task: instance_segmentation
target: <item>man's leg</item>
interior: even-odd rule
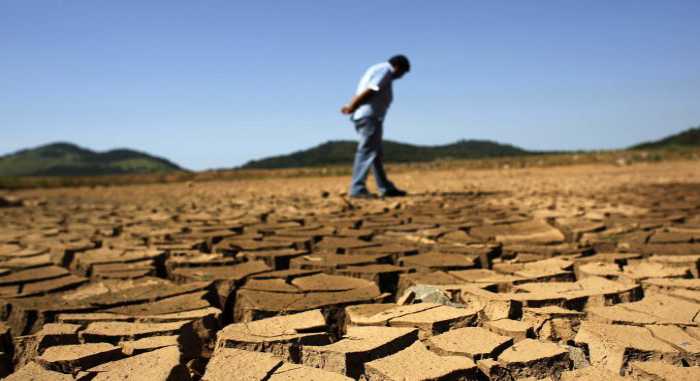
[[[377,122],[377,126],[376,130],[377,148],[376,155],[372,163],[372,168],[379,194],[383,194],[389,191],[396,189],[393,183],[388,179],[383,166],[383,145],[382,141],[383,137],[383,126],[381,122]]]
[[[367,191],[365,183],[371,166],[372,166],[377,154],[378,142],[381,143],[381,137],[377,140],[377,123],[372,119],[366,117],[355,122],[355,126],[359,136],[357,149],[354,160],[352,181],[350,191],[350,196],[365,194]]]

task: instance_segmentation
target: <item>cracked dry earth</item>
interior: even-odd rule
[[[354,201],[340,197],[348,178],[282,179],[15,192],[0,214],[0,374],[8,380],[495,380],[533,379],[578,380],[699,380],[700,376],[700,170],[696,161],[619,167],[596,166],[511,170],[404,172],[394,179],[413,194],[401,199]]]

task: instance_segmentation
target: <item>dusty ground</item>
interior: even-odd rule
[[[401,199],[357,201],[343,198],[348,179],[333,177],[22,191],[0,200],[0,319],[0,375],[10,380],[315,380],[428,380],[595,379],[700,380],[700,168],[697,161],[620,166],[574,166],[540,169],[465,170],[406,172],[392,178],[412,195]]]

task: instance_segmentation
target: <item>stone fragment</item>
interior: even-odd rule
[[[419,303],[429,303],[447,305],[454,305],[451,294],[447,289],[442,286],[421,285],[417,285],[409,288],[405,291],[403,295],[399,298],[400,304]]]
[[[397,290],[397,295],[402,295],[411,287],[422,285],[430,285],[434,286],[443,285],[450,285],[463,283],[461,280],[447,273],[439,271],[428,273],[415,273],[401,274],[399,278],[399,282]]]

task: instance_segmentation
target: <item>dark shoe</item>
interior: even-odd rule
[[[362,193],[352,194],[351,193],[350,198],[359,199],[376,199],[377,197],[376,195],[369,192],[360,192]]]
[[[381,194],[381,197],[405,197],[408,193],[404,191],[396,188],[387,191]]]

